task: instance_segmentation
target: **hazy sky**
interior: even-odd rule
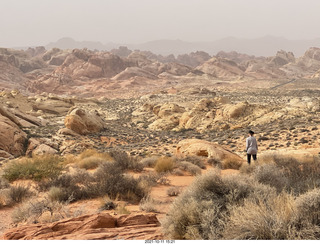
[[[78,41],[88,40],[92,41],[124,43],[138,43],[160,39],[180,39],[186,41],[210,41],[231,36],[242,38],[254,38],[268,35],[281,36],[290,39],[311,39],[320,37],[320,0],[0,0],[0,46],[9,47],[35,45],[44,45],[64,37],[71,37]]]

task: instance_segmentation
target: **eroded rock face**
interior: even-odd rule
[[[0,150],[3,150],[8,153],[16,157],[24,154],[26,139],[27,141],[27,135],[20,129],[18,125],[13,122],[8,118],[2,115],[0,115]]]
[[[36,111],[40,110],[46,113],[61,115],[66,115],[69,110],[75,104],[70,100],[64,99],[60,99],[55,97],[51,98],[45,97],[41,97],[37,99],[33,106],[33,109]]]
[[[91,133],[99,132],[105,128],[105,124],[104,121],[98,112],[94,110],[90,111],[86,111],[79,108],[75,108],[69,112],[64,121],[66,128],[70,129],[75,132],[81,135],[85,135]]]
[[[203,140],[195,139],[185,139],[187,140],[180,141],[177,146],[176,153],[179,155],[183,154],[184,155],[194,155],[201,156],[213,159],[217,161],[221,161],[222,163],[227,162],[231,160],[235,162],[236,167],[238,168],[242,165],[243,159],[236,154],[226,149],[225,149],[216,143]]]
[[[126,240],[132,240],[137,239],[142,240],[151,239],[155,240],[164,238],[160,230],[160,224],[155,214],[135,214],[118,216],[112,216],[106,212],[93,215],[86,215],[78,217],[59,221],[54,223],[27,225],[6,231],[3,236],[3,240],[117,240],[121,239]]]

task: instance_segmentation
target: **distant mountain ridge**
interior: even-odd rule
[[[233,37],[229,37],[210,42],[188,42],[180,40],[159,40],[151,41],[139,44],[122,44],[112,43],[102,44],[101,42],[85,41],[80,42],[70,38],[64,38],[46,45],[46,49],[50,49],[55,47],[62,49],[87,48],[91,50],[103,50],[108,51],[112,49],[117,48],[120,46],[125,46],[133,50],[149,51],[156,54],[164,55],[168,55],[172,54],[177,55],[189,53],[197,51],[203,51],[208,53],[211,55],[215,55],[221,51],[228,52],[235,51],[241,53],[245,53],[249,55],[262,56],[268,57],[274,55],[277,51],[281,50],[293,52],[296,57],[302,56],[308,47],[320,47],[320,38],[309,40],[289,40],[283,37],[267,36],[254,39],[242,39]]]

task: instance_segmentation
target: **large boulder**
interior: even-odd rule
[[[3,235],[3,240],[120,240],[158,240],[164,238],[161,232],[160,224],[155,214],[133,214],[129,215],[113,216],[107,213],[101,213],[93,215],[88,215],[62,220],[54,223],[26,225],[18,227],[14,229],[7,230]]]
[[[96,110],[88,111],[79,108],[75,108],[69,112],[64,121],[66,128],[70,129],[77,133],[81,135],[85,135],[91,133],[99,132],[105,128],[105,123],[103,119],[100,115]]]
[[[216,161],[222,162],[222,164],[226,164],[231,161],[233,162],[233,166],[236,166],[233,168],[239,168],[242,164],[243,160],[241,157],[234,153],[224,148],[216,143],[198,139],[187,139],[179,142],[176,149],[176,154],[179,155],[194,155],[206,157],[212,159]]]
[[[27,135],[20,129],[18,125],[8,118],[0,114],[0,150],[2,150],[16,157],[20,156],[24,154],[25,146],[27,139]]]

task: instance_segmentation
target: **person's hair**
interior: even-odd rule
[[[255,133],[251,130],[249,130],[249,134],[252,135]]]

